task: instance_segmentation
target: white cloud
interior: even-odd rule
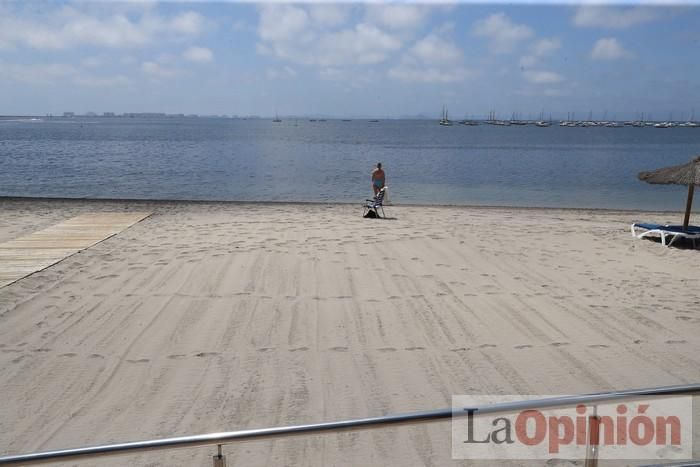
[[[413,37],[416,28],[422,24],[429,11],[429,7],[413,5],[369,5],[361,6],[342,4],[289,4],[269,3],[259,7],[258,36],[260,40],[255,49],[259,54],[282,59],[290,62],[329,69],[337,67],[378,64],[386,61],[394,54],[403,48],[404,44]],[[350,23],[351,16],[361,8],[366,9],[363,18]]]
[[[601,38],[595,43],[591,52],[591,58],[598,60],[609,60],[609,61],[632,57],[632,54],[623,47],[616,38]]]
[[[496,53],[509,53],[520,43],[534,36],[533,30],[529,27],[525,25],[512,22],[509,17],[502,13],[496,13],[475,23],[472,30],[473,34],[477,36],[484,37],[489,41],[489,46],[492,51]]]
[[[331,28],[341,26],[347,21],[349,13],[349,8],[347,5],[337,4],[313,4],[308,6],[308,13],[314,24],[322,28]]]
[[[367,21],[382,27],[395,30],[406,29],[414,29],[420,26],[427,15],[429,10],[423,6],[400,4],[392,5],[367,5]]]
[[[258,32],[261,39],[265,41],[277,42],[297,39],[309,28],[309,17],[305,9],[297,6],[290,5],[268,4],[260,7],[260,18]]]
[[[432,63],[449,64],[461,60],[462,56],[462,52],[458,47],[434,34],[430,34],[415,44],[410,51],[413,56],[425,63]]]
[[[597,5],[584,5],[579,7],[573,19],[573,23],[577,26],[584,27],[597,27],[623,29],[653,21],[658,15],[658,9],[643,6],[633,7],[612,7]]]
[[[176,75],[176,71],[172,69],[164,67],[156,62],[151,61],[147,61],[142,63],[141,68],[142,71],[153,78],[170,78]]]
[[[404,81],[442,83],[458,82],[468,78],[472,73],[463,64],[463,53],[457,46],[433,33],[414,43],[403,57],[399,65],[392,67],[388,73],[389,77]]]
[[[213,61],[213,54],[211,50],[204,47],[199,47],[193,46],[186,49],[183,53],[183,57],[187,60],[194,62],[205,63]]]
[[[326,67],[374,64],[385,61],[390,53],[401,48],[402,44],[398,38],[373,24],[361,23],[338,30],[327,30],[327,25],[341,21],[339,16],[334,19],[329,17],[336,15],[329,10],[319,10],[291,5],[268,4],[259,8],[260,16],[258,32],[261,41],[257,46],[258,53],[276,57],[296,63]]]
[[[103,77],[90,75],[70,64],[59,63],[37,64],[24,64],[4,63],[0,62],[0,79],[5,79],[18,82],[24,84],[33,84],[38,85],[62,83],[71,83],[85,86],[96,87],[108,87],[127,84],[129,81],[127,77],[122,75]]]
[[[530,53],[522,57],[519,62],[521,67],[526,68],[531,68],[537,65],[541,60],[543,58],[552,54],[557,50],[561,48],[561,41],[557,38],[546,38],[535,41],[530,48]]]
[[[3,78],[23,83],[41,84],[52,83],[58,79],[70,78],[78,74],[78,70],[74,66],[60,63],[38,64],[17,64],[0,62],[0,78]]]
[[[112,12],[108,10],[100,14],[91,10],[89,14],[67,6],[60,9],[43,13],[42,16],[7,13],[0,16],[0,43],[9,46],[20,46],[41,49],[56,50],[88,45],[115,48],[142,47],[165,36],[174,39],[184,36],[195,36],[203,30],[204,18],[196,12],[186,12],[170,17],[159,16],[146,10],[137,19],[133,19],[122,11]]]
[[[190,11],[178,15],[171,19],[170,22],[165,24],[165,28],[173,31],[174,32],[189,35],[198,35],[204,27],[204,17],[198,13]]]
[[[534,55],[539,57],[548,55],[561,48],[561,41],[557,38],[547,38],[536,41],[532,48]]]
[[[315,63],[324,66],[334,66],[359,64],[363,65],[379,63],[385,61],[389,53],[400,48],[402,44],[397,38],[369,24],[359,23],[354,28],[326,34],[319,39],[316,50]]]
[[[542,71],[528,70],[523,72],[525,79],[530,82],[536,84],[552,84],[559,83],[563,81],[563,77],[559,74],[554,72],[548,71]]]

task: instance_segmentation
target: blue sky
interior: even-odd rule
[[[0,114],[60,114],[65,111],[157,112],[242,115],[271,115],[396,116],[417,115],[438,116],[444,104],[455,118],[486,115],[491,110],[508,119],[514,111],[526,118],[544,112],[560,118],[573,111],[580,117],[634,118],[642,112],[658,119],[688,119],[693,108],[700,120],[700,7],[692,5],[590,4],[528,5],[524,4],[302,3],[63,2],[0,2]]]

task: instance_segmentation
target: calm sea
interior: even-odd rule
[[[393,203],[660,209],[683,210],[687,189],[677,186],[656,186],[637,181],[637,172],[683,162],[700,153],[700,128],[599,128],[462,126],[442,127],[431,121],[397,120],[310,121],[303,119],[282,121],[203,118],[172,118],[150,119],[122,118],[60,118],[32,120],[0,118],[0,196],[286,201],[320,201],[361,202],[371,193],[370,172],[377,161],[383,162]]]

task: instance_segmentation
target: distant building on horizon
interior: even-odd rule
[[[113,112],[104,112],[103,115],[103,117],[115,117],[115,113]]]
[[[75,113],[73,112],[64,112],[63,115],[64,117],[68,117],[71,118],[75,116]]]
[[[164,113],[146,112],[142,112],[140,113],[124,113],[124,116],[133,118],[134,117],[149,118],[153,118],[164,117],[167,115]]]

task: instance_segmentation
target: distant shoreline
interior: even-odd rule
[[[345,206],[362,205],[361,199],[356,202],[336,201],[321,202],[315,201],[281,201],[259,200],[173,199],[123,198],[92,198],[70,197],[43,197],[21,196],[0,196],[0,203],[5,201],[20,202],[74,202],[97,203],[123,203],[146,204],[220,204],[243,205],[266,205],[277,206],[282,205],[305,206],[321,206],[338,205]],[[645,213],[681,213],[681,210],[636,209],[616,208],[581,207],[518,206],[510,205],[447,204],[413,203],[391,203],[388,207],[411,207],[473,209],[496,210],[512,210],[553,211],[581,212],[586,211],[613,213],[617,212],[630,213],[640,212]]]

